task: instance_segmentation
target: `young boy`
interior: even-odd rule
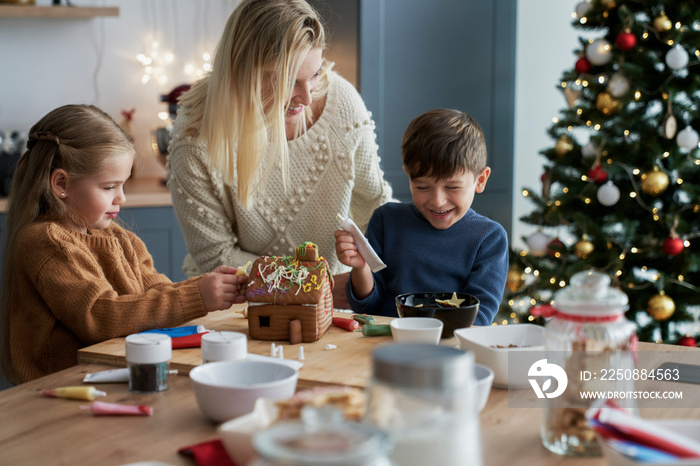
[[[479,298],[480,306],[474,325],[490,325],[498,310],[504,290],[508,264],[507,234],[501,225],[471,210],[474,194],[483,192],[491,170],[486,164],[487,154],[483,131],[475,120],[467,114],[456,110],[439,109],[430,111],[414,119],[406,129],[402,142],[402,157],[403,167],[409,178],[413,203],[388,203],[376,209],[370,219],[366,234],[370,243],[387,267],[374,275],[358,251],[352,235],[342,230],[335,231],[337,257],[342,263],[353,268],[345,290],[354,312],[397,317],[395,297],[400,294],[412,292],[464,292]]]

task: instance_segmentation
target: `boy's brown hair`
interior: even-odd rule
[[[402,139],[402,162],[410,179],[426,176],[442,180],[466,171],[477,175],[486,167],[487,153],[484,133],[479,124],[468,114],[457,110],[447,109],[437,109],[426,112],[414,119],[407,128]]]

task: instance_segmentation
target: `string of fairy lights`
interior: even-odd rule
[[[184,5],[176,1],[164,2],[156,0],[145,0],[142,4],[145,27],[142,50],[135,57],[140,67],[140,82],[144,85],[155,85],[160,92],[181,83],[173,80],[180,79],[192,84],[212,70],[213,51],[218,35],[214,36],[211,31],[223,29],[223,23],[240,0],[207,0],[192,3],[187,5],[196,9],[195,13],[185,15],[189,24],[185,29],[180,20],[180,9]],[[180,30],[187,30],[194,37],[199,38],[195,44],[181,44],[178,39]],[[168,112],[159,112],[159,118],[166,121],[169,117]],[[222,23],[213,28],[211,18],[217,19]],[[195,50],[185,50],[185,46]]]

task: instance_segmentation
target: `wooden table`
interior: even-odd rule
[[[98,384],[108,395],[103,401],[131,404],[145,404],[154,407],[155,413],[152,417],[95,417],[78,407],[88,402],[45,398],[39,392],[43,388],[81,384],[85,373],[115,367],[102,363],[83,363],[70,369],[0,392],[0,464],[82,464],[119,465],[140,461],[159,461],[174,465],[193,465],[192,461],[177,454],[179,448],[218,438],[217,425],[207,420],[199,410],[188,377],[184,375],[171,376],[168,391],[155,394],[132,394],[126,384]],[[516,396],[534,396],[530,390],[511,391],[494,388],[480,417],[482,444],[485,466],[495,466],[528,464],[562,466],[601,466],[608,463],[602,458],[572,458],[555,455],[542,447],[540,439],[540,409],[508,407]],[[316,371],[316,364],[331,371],[335,365],[323,365],[323,359],[330,357],[338,364],[351,360],[357,361],[343,370],[358,386],[365,386],[371,364],[369,357],[373,345],[388,343],[387,339],[362,338],[331,327],[332,332],[314,346],[304,344],[308,356],[300,373],[299,390],[323,382],[311,379],[325,370]],[[640,413],[645,418],[700,418],[700,408],[670,410],[646,408],[640,403]],[[700,351],[692,348],[641,343],[640,350],[662,354],[664,360],[687,360],[687,351]],[[216,330],[219,324],[231,325],[236,316],[216,312],[203,320],[208,328]],[[694,399],[688,399],[688,407],[700,406],[697,395],[700,385],[677,384],[679,389],[697,394]],[[250,342],[249,346],[253,353],[269,354],[269,342]],[[344,343],[334,350],[319,349],[334,335]],[[101,352],[93,348],[80,354],[82,360]],[[285,347],[285,355],[293,359],[297,358],[292,347]],[[197,351],[193,349],[187,358],[192,358]],[[119,365],[118,354],[112,362]]]
[[[350,332],[332,325],[322,339],[316,342],[296,345],[278,341],[273,343],[283,346],[285,359],[298,360],[299,346],[304,347],[304,365],[299,372],[299,380],[309,385],[336,384],[365,387],[371,378],[371,352],[379,345],[392,343],[392,337],[365,337],[359,332]],[[117,366],[125,367],[125,338],[117,338],[79,350],[78,358],[80,363],[100,363]],[[240,307],[226,311],[210,313],[205,317],[191,321],[188,325],[204,325],[207,330],[243,332],[248,335],[247,322]],[[185,374],[202,363],[200,347],[174,350],[170,368],[177,369]],[[248,353],[270,356],[271,341],[248,340]],[[386,317],[376,317],[377,323],[388,323],[393,319]],[[350,318],[351,314],[336,312],[335,316]],[[335,349],[325,350],[327,344],[336,345]],[[449,340],[450,344],[456,345],[454,338]]]

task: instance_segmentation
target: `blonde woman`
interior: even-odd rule
[[[216,52],[212,72],[194,85],[181,99],[169,153],[169,185],[175,209],[185,237],[189,254],[183,268],[189,277],[222,265],[241,265],[262,255],[288,255],[303,241],[315,242],[336,276],[349,270],[339,262],[334,252],[334,231],[338,226],[337,214],[352,218],[364,230],[374,209],[390,200],[392,192],[381,171],[373,122],[360,96],[351,84],[330,69],[332,65],[323,58],[325,33],[316,11],[303,0],[243,0],[229,18]],[[343,296],[344,275],[336,287],[336,299]]]

